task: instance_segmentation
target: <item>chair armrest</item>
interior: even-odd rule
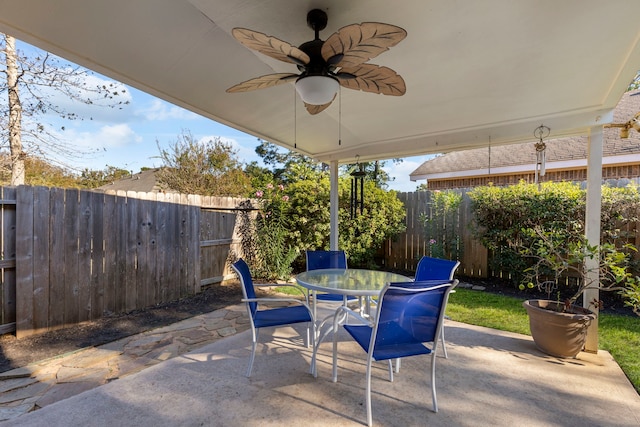
[[[367,318],[363,316],[359,313],[353,310],[346,306],[340,306],[336,311],[334,315],[334,331],[336,331],[338,327],[338,322],[341,317],[345,315],[348,317],[352,317],[359,320],[362,323],[371,326],[373,322],[371,318]]]

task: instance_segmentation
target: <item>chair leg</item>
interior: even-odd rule
[[[311,292],[312,302],[312,306],[313,318],[316,319],[317,317],[317,308],[316,306],[317,302],[316,298],[317,294],[316,291],[309,291]]]
[[[314,321],[310,322],[312,330],[310,335],[309,328],[309,324],[307,324],[307,342],[309,342],[309,336],[311,336],[312,357],[311,362],[310,371],[313,376],[317,378],[316,357],[316,326]]]
[[[254,362],[257,343],[258,333],[255,328],[252,328],[252,349],[248,367],[246,373],[246,377],[250,377],[251,375],[252,367]]]
[[[440,337],[442,345],[444,356],[446,358],[448,358],[448,355],[445,343],[444,332],[444,325],[442,325],[441,330]]]
[[[431,383],[432,395],[433,411],[437,413],[438,412],[437,399],[436,390],[435,377],[435,373],[436,353],[432,351],[431,358]]]
[[[372,360],[372,356],[369,354],[367,358],[366,377],[366,399],[367,421],[367,425],[370,427],[372,426],[372,419],[371,396],[371,374]]]
[[[337,315],[335,315],[333,323],[332,328],[335,332],[333,336],[333,340],[332,369],[332,380],[334,383],[337,382],[337,346],[338,346],[337,342],[338,320]],[[319,343],[316,344],[319,345]]]
[[[393,366],[392,359],[388,359],[388,363],[389,379],[390,382],[393,382]],[[398,361],[400,360],[398,359],[397,359]]]

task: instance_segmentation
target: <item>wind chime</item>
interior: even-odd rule
[[[534,135],[539,141],[535,145],[536,155],[535,178],[535,183],[540,185],[539,178],[545,176],[546,158],[545,154],[546,150],[546,145],[542,139],[549,136],[550,132],[550,128],[542,125],[534,130]]]
[[[363,164],[359,164],[359,156],[356,156],[356,169],[351,174],[350,210],[351,218],[355,218],[358,214],[362,214],[364,203],[364,181],[365,173]]]

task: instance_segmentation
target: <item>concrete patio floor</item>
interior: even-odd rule
[[[364,402],[364,352],[340,334],[338,383],[331,382],[331,341],[320,346],[317,379],[308,374],[312,349],[301,347],[300,328],[287,327],[262,331],[252,377],[244,377],[250,351],[250,331],[239,333],[154,366],[1,424],[15,426],[276,426],[291,425],[320,426],[350,426],[367,425]],[[431,412],[431,398],[428,380],[429,357],[416,357],[403,360],[402,368],[392,384],[387,380],[386,363],[375,364],[372,382],[373,419],[376,426],[640,426],[640,397],[609,353],[602,351],[597,355],[582,353],[575,359],[561,359],[547,356],[537,350],[530,337],[496,330],[447,321],[446,335],[449,358],[437,357],[436,376],[439,412]]]

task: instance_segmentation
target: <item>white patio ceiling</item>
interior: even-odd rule
[[[457,1],[453,0],[318,0],[314,1],[270,0],[0,0],[0,30],[58,55],[212,119],[280,145],[297,150],[323,161],[401,157],[531,140],[533,130],[542,123],[552,129],[552,137],[588,132],[588,128],[610,121],[612,110],[640,66],[640,26],[637,21],[637,0],[514,1],[510,0]],[[328,28],[321,32],[322,40],[344,25],[369,21],[390,23],[407,29],[408,38],[370,62],[392,68],[406,79],[407,94],[397,98],[344,89],[330,108],[315,116],[309,115],[295,95],[293,83],[249,93],[226,94],[225,89],[246,79],[275,72],[296,72],[296,67],[246,49],[230,35],[232,27],[243,27],[273,35],[296,46],[313,38],[313,32],[306,24],[306,13],[316,7],[326,11],[329,17]]]

